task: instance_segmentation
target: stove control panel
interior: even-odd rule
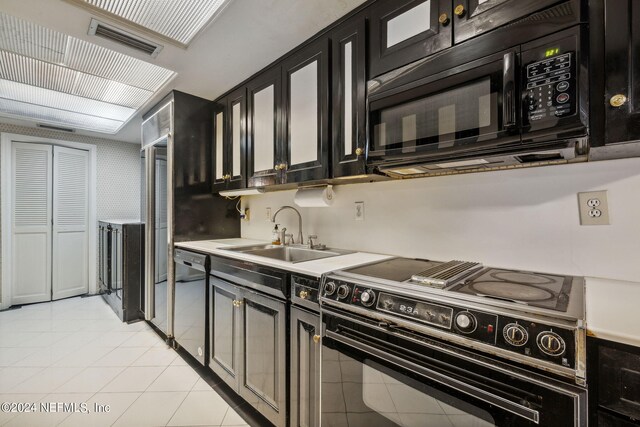
[[[325,282],[321,293],[322,297],[344,305],[368,310],[399,319],[412,321],[424,326],[433,327],[450,333],[486,343],[494,346],[497,339],[497,332],[498,316],[451,305],[447,305],[399,296],[370,287],[361,286],[337,280],[331,280]]]
[[[526,321],[500,316],[498,323],[501,333],[497,343],[498,347],[539,359],[545,360],[561,366],[575,368],[575,340],[573,331],[555,327],[535,322]]]

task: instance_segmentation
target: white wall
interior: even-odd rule
[[[317,234],[320,242],[332,247],[439,260],[459,259],[477,261],[488,265],[545,272],[570,274],[640,282],[640,158],[427,178],[334,187],[337,202],[330,208],[300,208],[303,217],[304,235]],[[273,212],[284,204],[293,205],[294,190],[243,197],[243,206],[251,208],[251,221],[242,223],[242,237],[269,240],[273,224],[265,221],[265,208],[270,206]],[[611,226],[579,226],[577,192],[608,189]],[[297,235],[297,220],[294,213],[282,212],[276,220]],[[365,201],[365,221],[354,221],[354,201]]]
[[[140,154],[140,145],[111,140],[25,127],[0,123],[0,133],[10,133],[92,144],[97,146],[97,219],[124,219],[140,217],[140,175],[141,171]],[[0,266],[2,258],[0,253]]]

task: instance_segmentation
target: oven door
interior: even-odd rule
[[[407,76],[400,75],[388,76],[369,83],[370,93],[369,99],[370,143],[369,159],[372,163],[414,161],[424,158],[459,155],[471,151],[491,149],[498,145],[520,143],[518,90],[516,83],[518,54],[516,50],[510,50],[398,87],[394,86],[398,80],[406,81]],[[406,70],[406,74],[411,75],[413,70]]]
[[[412,426],[586,426],[586,390],[554,380],[508,367],[503,364],[463,350],[397,330],[390,330],[353,315],[343,317],[339,314],[323,310],[321,409],[321,421],[323,425],[356,427]]]

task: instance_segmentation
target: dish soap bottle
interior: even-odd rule
[[[278,228],[278,224],[276,224],[272,232],[272,242],[270,242],[274,245],[280,245],[281,243],[280,238],[280,234]]]

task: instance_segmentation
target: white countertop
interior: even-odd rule
[[[640,283],[586,277],[586,318],[588,335],[608,340],[640,347]]]
[[[296,273],[303,274],[315,277],[319,277],[324,273],[391,258],[394,256],[360,252],[297,263],[293,263],[252,255],[235,252],[225,251],[223,247],[252,245],[255,244],[267,244],[270,242],[248,239],[235,238],[237,239],[229,239],[183,242],[174,243],[176,247],[237,259],[254,262],[257,264],[281,269]]]
[[[586,277],[586,323],[588,335],[608,340],[636,346],[640,346],[640,283]],[[184,242],[176,243],[177,247],[194,250],[206,253],[254,262],[260,264],[310,276],[319,277],[324,273],[391,258],[394,256],[359,252],[339,256],[298,263],[292,263],[235,252],[225,251],[223,247],[259,244],[267,244],[267,241],[237,238],[230,239]]]

